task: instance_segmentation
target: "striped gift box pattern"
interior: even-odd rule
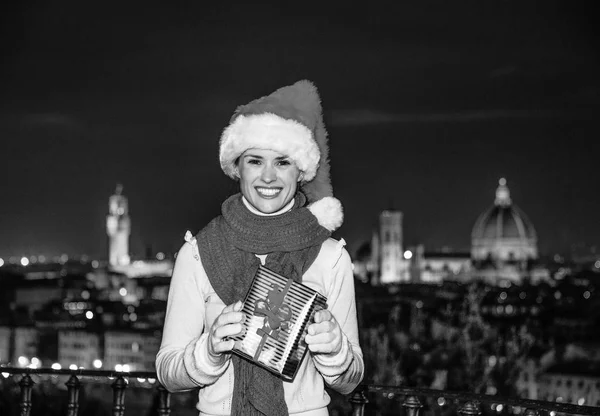
[[[264,267],[260,266],[245,299],[242,310],[246,317],[243,325],[245,330],[239,336],[230,338],[237,341],[233,352],[244,358],[248,359],[289,381],[293,380],[307,349],[304,339],[308,325],[313,321],[314,314],[318,309],[327,309],[326,298],[322,295],[305,285],[293,281]],[[263,312],[267,299],[272,300],[278,298],[272,294],[278,289],[284,297],[280,314],[283,319],[275,319],[283,324],[279,330],[271,332],[271,336],[265,335],[265,323],[268,319]]]

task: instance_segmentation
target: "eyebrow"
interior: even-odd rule
[[[245,158],[250,157],[252,158],[263,159],[263,157],[259,155],[251,154],[247,154],[243,156]],[[279,156],[281,157],[277,157],[274,159],[279,161],[282,160],[290,159],[289,156]]]

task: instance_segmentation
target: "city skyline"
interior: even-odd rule
[[[109,2],[100,10],[69,1],[57,5],[36,7],[13,3],[3,17],[3,65],[0,78],[3,93],[0,104],[1,167],[0,256],[80,254],[105,258],[107,201],[119,182],[130,202],[132,222],[131,251],[141,257],[149,245],[156,251],[177,251],[188,228],[195,233],[219,212],[220,203],[237,188],[218,168],[217,141],[236,106],[303,77],[313,80],[321,92],[331,144],[333,190],[345,207],[346,222],[334,237],[346,239],[351,252],[370,239],[380,211],[392,207],[403,212],[406,245],[423,243],[427,249],[469,250],[471,230],[479,214],[492,205],[499,178],[506,177],[514,203],[534,222],[541,254],[564,253],[574,244],[600,245],[600,181],[597,174],[600,90],[597,37],[586,17],[587,1],[575,6],[555,0],[543,8],[512,2],[482,5],[476,2],[450,6],[440,2],[411,3],[378,9],[376,5],[334,15],[331,8],[318,11],[218,6],[203,8],[190,4],[188,10],[147,2],[144,7],[124,6]]]

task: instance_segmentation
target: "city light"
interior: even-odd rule
[[[100,359],[95,359],[93,362],[93,364],[94,368],[99,369],[101,368],[103,363],[102,362]]]
[[[582,398],[579,398],[577,403],[579,404],[577,405],[583,406],[585,403],[585,398],[581,397]]]
[[[29,366],[28,367],[33,369],[38,368],[41,366],[41,362],[37,357],[33,357]]]
[[[129,372],[130,370],[130,365],[128,364],[124,364],[122,367],[122,371],[125,372]]]
[[[60,364],[58,363],[53,363],[51,366],[52,369],[55,370],[60,370],[62,368]]]
[[[94,313],[91,311],[87,311],[85,315],[88,320],[90,320],[94,317]]]
[[[148,382],[151,384],[154,384],[156,381],[156,379],[152,378],[148,378]]]
[[[21,265],[24,266],[28,266],[29,264],[29,259],[26,257],[22,257],[20,261]]]
[[[158,252],[156,255],[156,259],[160,261],[161,261],[165,259],[165,254],[162,252]]]
[[[90,294],[89,291],[85,290],[83,291],[82,291],[81,295],[83,299],[88,300],[90,298]]]
[[[2,375],[4,378],[8,378],[10,375],[9,373],[3,372]]]
[[[93,268],[95,269],[99,267],[99,262],[97,260],[93,260],[91,263],[92,267]]]
[[[503,408],[503,404],[498,404],[496,408],[496,410],[499,414],[501,412]]]
[[[594,264],[595,268],[600,269],[600,260],[597,260]]]
[[[144,378],[137,378],[137,380],[141,383],[145,382],[147,380]]]
[[[440,406],[444,406],[446,403],[445,398],[443,397],[439,397],[437,400],[438,405]]]
[[[1,268],[4,264],[4,261],[1,257],[0,259],[0,266]]]
[[[119,293],[122,296],[126,296],[127,294],[127,289],[125,288],[120,288]]]
[[[406,250],[403,255],[404,257],[404,259],[408,260],[412,258],[413,254],[410,250]]]
[[[29,362],[28,358],[27,358],[23,356],[19,356],[18,359],[18,364],[22,367],[28,366]]]
[[[583,293],[583,297],[586,299],[589,299],[591,295],[590,291],[586,291]]]
[[[123,366],[120,364],[116,364],[114,368],[115,368],[115,371],[120,372],[124,371],[123,370]]]
[[[78,368],[76,364],[71,364],[69,367],[70,370],[77,370]]]

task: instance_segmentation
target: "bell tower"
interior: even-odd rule
[[[380,263],[380,284],[396,283],[408,280],[407,269],[407,264],[403,258],[403,250],[402,212],[394,210],[385,210],[380,215],[380,243],[379,247]]]
[[[115,192],[109,199],[109,211],[106,222],[108,239],[108,244],[109,264],[112,266],[121,266],[130,264],[129,247],[129,239],[131,228],[130,218],[128,212],[128,199],[122,194],[123,188],[122,184],[117,184]]]

